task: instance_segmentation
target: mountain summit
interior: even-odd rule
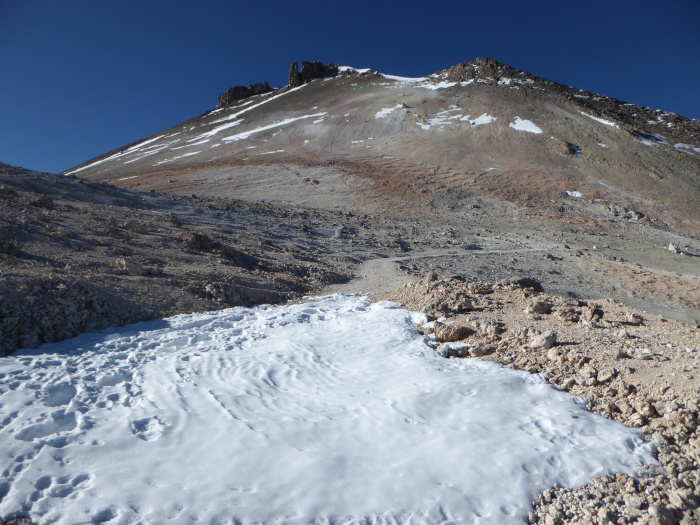
[[[628,214],[686,234],[700,235],[700,122],[659,110],[652,110],[573,88],[518,70],[485,57],[419,78],[397,77],[372,70],[305,62],[300,72],[290,67],[292,85],[269,91],[264,83],[238,90],[238,96],[220,97],[218,108],[148,138],[86,162],[66,172],[127,187],[177,193],[193,192],[192,172],[197,172],[197,194],[259,199],[259,188],[247,187],[248,172],[256,166],[278,167],[284,175],[275,175],[266,186],[264,199],[276,202],[305,203],[319,208],[381,210],[394,206],[423,205],[460,212],[474,196],[493,197],[535,210],[557,210],[570,191],[582,196],[575,205],[600,203]],[[319,184],[312,190],[304,179],[318,180]]]

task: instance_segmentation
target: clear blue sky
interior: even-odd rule
[[[374,69],[396,75],[421,76],[485,55],[546,78],[631,102],[700,119],[700,2],[696,0],[592,0],[575,2],[507,0],[404,1],[358,0],[351,2],[314,1],[110,0],[0,0],[0,161],[37,170],[59,172],[112,149],[147,136],[213,108],[218,94],[233,85],[267,81],[275,88],[286,84],[289,64],[294,60],[318,60]]]

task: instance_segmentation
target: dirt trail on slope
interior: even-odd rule
[[[432,252],[428,252],[405,256],[379,258],[366,261],[359,266],[355,278],[346,283],[334,285],[324,288],[324,293],[349,293],[378,294],[393,290],[410,282],[415,282],[419,280],[420,276],[417,271],[402,265],[411,261],[429,264],[432,259],[466,256],[455,249]],[[519,248],[490,250],[480,250],[480,254],[503,254],[543,253],[545,249]]]
[[[417,280],[400,271],[396,266],[396,262],[409,258],[399,257],[393,257],[368,260],[361,264],[357,270],[358,275],[348,283],[334,285],[324,289],[324,293],[355,293],[370,294],[384,292],[397,288],[405,284]]]

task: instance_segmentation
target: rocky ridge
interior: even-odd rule
[[[256,84],[251,84],[247,87],[243,86],[236,86],[229,88],[226,92],[219,94],[216,107],[221,108],[226,106],[256,95],[265,94],[273,91],[268,82]]]
[[[519,70],[490,58],[486,57],[458,64],[448,69],[436,72],[430,78],[440,81],[464,82],[470,81],[494,87],[514,87],[532,92],[538,90],[543,90],[556,95],[579,107],[581,111],[599,118],[608,119],[613,123],[621,127],[635,138],[661,144],[665,139],[659,137],[654,131],[661,131],[667,136],[674,139],[696,141],[700,140],[700,121],[675,114],[641,106],[561,84],[542,77]]]

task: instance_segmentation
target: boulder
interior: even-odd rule
[[[28,203],[32,206],[49,210],[55,209],[55,205],[53,199],[50,197],[44,195]]]
[[[521,278],[519,279],[514,279],[508,282],[513,288],[526,289],[539,293],[544,292],[542,285],[537,281],[533,279],[529,278]]]
[[[601,320],[604,315],[604,311],[599,305],[595,305],[591,307],[584,307],[582,310],[582,316],[584,319],[592,322]]]
[[[144,266],[137,262],[133,260],[121,258],[116,261],[116,266],[123,274],[131,276],[145,276],[149,274],[148,270]]]
[[[436,341],[441,342],[454,342],[465,338],[474,333],[475,331],[464,325],[453,324],[449,325],[438,322],[435,322],[434,331]]]
[[[18,196],[17,192],[13,190],[10,188],[5,187],[4,185],[0,185],[0,199],[7,199],[11,198],[16,197]]]
[[[5,241],[0,240],[0,253],[12,256],[13,257],[19,257],[22,252],[20,247],[12,243]]]
[[[465,62],[457,65],[445,71],[447,80],[454,81],[481,80],[488,83],[497,83],[500,78],[513,78],[519,73],[511,67],[505,64],[484,56],[483,58],[478,58],[472,62]]]
[[[642,326],[646,323],[644,323],[644,318],[639,315],[634,313],[628,312],[626,315],[626,322],[631,325],[636,326]]]
[[[436,272],[433,269],[429,272],[423,277],[422,282],[423,285],[427,285],[438,280],[438,276]]]
[[[535,301],[528,305],[525,310],[525,313],[546,314],[550,312],[553,306],[550,302],[544,301]]]
[[[473,357],[481,357],[492,352],[494,349],[494,347],[480,343],[475,344],[477,345],[472,346],[469,350],[470,355]]]
[[[463,343],[448,342],[443,344],[439,346],[438,352],[444,357],[448,358],[452,357],[456,357],[461,358],[468,357],[470,353],[470,345]]]
[[[555,331],[550,330],[543,333],[535,336],[530,343],[530,347],[534,349],[543,349],[547,350],[553,347],[556,343],[557,339],[557,335]]]

